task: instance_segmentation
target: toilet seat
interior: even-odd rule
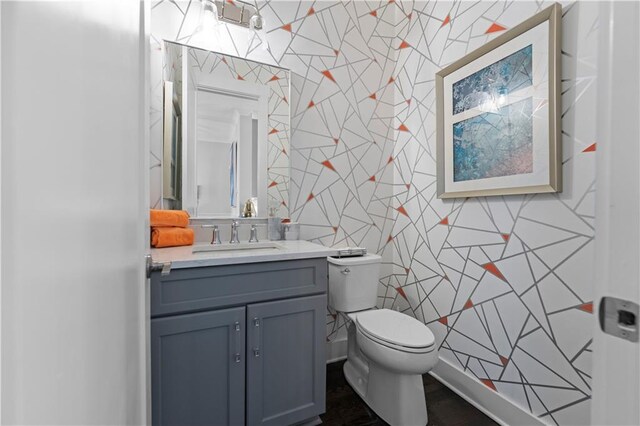
[[[358,313],[355,317],[355,321],[359,331],[366,337],[381,345],[400,351],[412,353],[427,353],[435,350],[435,340],[434,336],[427,326],[419,321],[405,314],[387,309],[379,309]]]

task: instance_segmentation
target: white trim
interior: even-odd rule
[[[2,184],[2,114],[1,101],[0,103],[0,424],[3,424],[2,417],[2,376],[3,378],[2,369],[2,325],[2,258],[2,190],[1,192]],[[0,101],[2,98],[2,72],[0,66]],[[2,25],[2,2],[0,2],[0,29]],[[0,64],[2,64],[1,46],[2,42],[1,31],[0,32]]]
[[[599,32],[597,90],[596,215],[596,255],[597,264],[593,290],[594,312],[598,313],[602,297],[609,296],[640,303],[640,271],[638,267],[640,232],[640,175],[638,171],[640,127],[638,123],[640,112],[638,74],[640,70],[639,32],[640,6],[637,2],[602,2],[599,11]],[[639,389],[640,367],[640,346],[601,331],[596,313],[593,323],[593,345],[591,422],[595,425],[640,425]]]
[[[522,409],[507,399],[457,368],[447,361],[440,358],[439,362],[429,374],[495,421],[501,425],[536,426],[545,426],[546,424],[540,419],[536,417],[531,413]],[[427,399],[427,407],[429,402]]]
[[[141,77],[141,137],[142,141],[141,146],[143,163],[141,180],[142,190],[141,208],[144,219],[144,238],[145,254],[150,254],[149,242],[150,238],[150,217],[148,213],[148,205],[150,197],[150,190],[151,136],[150,125],[151,95],[150,54],[150,39],[151,5],[149,0],[143,0],[140,4],[140,22],[141,26],[140,31]],[[143,308],[141,312],[144,317],[142,321],[144,325],[144,342],[140,342],[144,346],[143,355],[143,383],[145,408],[144,413],[143,425],[150,426],[152,421],[151,412],[151,362],[150,339],[150,289],[149,280],[145,277],[142,281],[144,286],[143,295]]]
[[[328,364],[343,360],[347,358],[347,339],[345,336],[344,338],[331,341],[326,343],[326,363]]]

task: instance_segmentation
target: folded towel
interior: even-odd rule
[[[151,245],[156,248],[191,245],[194,243],[194,233],[193,229],[189,228],[165,227],[154,227],[151,231]]]
[[[189,224],[189,215],[187,211],[173,210],[164,210],[150,209],[150,227],[177,227],[186,228]]]

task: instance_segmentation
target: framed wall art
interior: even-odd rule
[[[437,198],[468,197],[536,193],[557,192],[562,191],[561,148],[561,114],[560,74],[561,6],[556,4],[544,10],[445,68],[436,74],[437,124]]]

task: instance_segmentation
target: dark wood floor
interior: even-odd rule
[[[324,425],[365,426],[380,426],[387,424],[373,413],[348,384],[345,379],[342,371],[343,361],[327,365],[327,390],[326,413],[321,416]],[[498,424],[463,399],[429,375],[424,375],[423,379],[427,403],[429,426],[490,426]]]

